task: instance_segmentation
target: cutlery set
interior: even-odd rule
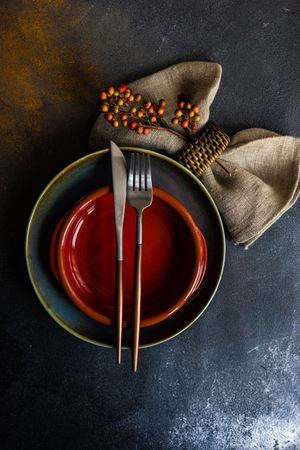
[[[111,141],[111,154],[115,220],[116,236],[116,283],[115,287],[116,305],[117,357],[117,363],[121,365],[122,339],[123,309],[123,228],[125,212],[126,198],[128,202],[136,211],[136,237],[134,278],[133,301],[133,340],[132,369],[136,373],[138,365],[139,335],[140,331],[141,303],[142,290],[141,292],[142,270],[142,219],[143,211],[151,205],[153,198],[153,193],[150,160],[149,154],[146,156],[142,153],[132,153],[130,156],[130,166],[127,178],[127,168],[126,161],[120,149],[115,143]]]

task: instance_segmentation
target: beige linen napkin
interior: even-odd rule
[[[225,223],[235,243],[249,246],[267,230],[276,220],[296,202],[300,189],[300,138],[279,135],[267,130],[254,128],[241,131],[232,137],[230,144],[220,159],[231,173],[231,178],[215,162],[206,170],[200,179],[212,195],[223,217]],[[183,93],[193,103],[199,105],[201,114],[200,129],[209,119],[210,106],[218,90],[222,72],[221,66],[215,63],[205,62],[186,62],[175,65],[129,84],[134,92],[142,94],[143,98],[155,101],[165,97],[167,104],[165,118],[169,121],[176,107],[177,95]],[[90,146],[95,149],[104,142],[112,139],[124,146],[135,146],[164,151],[172,155],[182,150],[184,142],[180,138],[163,130],[155,130],[148,136],[140,135],[125,128],[112,128],[100,114],[93,127],[90,138]]]

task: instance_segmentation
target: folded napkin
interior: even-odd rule
[[[230,172],[231,177],[215,162],[199,177],[211,194],[235,243],[249,246],[267,230],[276,220],[296,202],[300,189],[300,138],[279,135],[269,130],[254,128],[240,131],[231,138],[231,142],[220,159],[222,163]],[[134,82],[129,85],[135,93],[140,93],[146,99],[155,102],[162,98],[166,98],[167,106],[164,119],[171,119],[177,103],[178,94],[184,93],[189,100],[200,107],[201,119],[198,123],[200,128],[209,120],[210,108],[220,84],[222,69],[219,64],[207,62],[186,62],[175,65]],[[182,150],[184,143],[180,138],[163,130],[155,130],[148,136],[138,134],[122,127],[116,129],[108,125],[101,114],[93,126],[90,138],[90,146],[95,149],[105,142],[112,139],[124,146],[135,146],[164,151],[172,155]]]

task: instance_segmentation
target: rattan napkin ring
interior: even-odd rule
[[[230,137],[212,122],[208,121],[190,143],[181,151],[177,157],[178,161],[191,171],[195,176],[200,177],[203,173],[226,149],[230,142]]]

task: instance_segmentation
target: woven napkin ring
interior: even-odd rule
[[[177,158],[179,162],[189,169],[192,173],[198,177],[200,177],[205,170],[225,151],[230,142],[229,136],[220,129],[212,122],[208,121],[203,127],[194,139],[192,143],[191,141],[179,154]]]

